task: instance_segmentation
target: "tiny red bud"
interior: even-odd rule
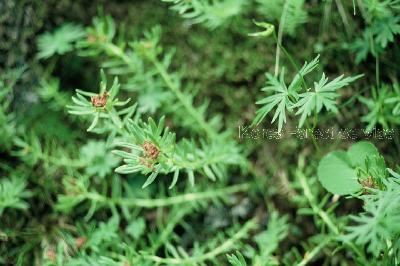
[[[76,247],[79,249],[80,248],[86,243],[87,239],[86,237],[79,237],[78,238],[77,237],[75,241]]]
[[[46,253],[46,254],[48,258],[49,259],[54,262],[55,260],[56,262],[56,254],[53,248],[49,248]]]

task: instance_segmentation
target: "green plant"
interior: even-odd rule
[[[100,86],[100,90],[98,94],[83,91],[79,90],[76,91],[76,97],[71,97],[75,105],[71,105],[67,106],[69,109],[69,113],[76,115],[91,115],[94,117],[91,124],[87,130],[88,131],[93,130],[96,126],[98,122],[100,117],[105,118],[110,118],[113,123],[118,127],[116,128],[122,128],[123,123],[119,117],[119,115],[124,114],[131,114],[135,108],[135,106],[118,111],[114,107],[124,106],[131,100],[129,99],[122,102],[117,99],[114,99],[118,93],[119,89],[119,85],[117,77],[114,79],[112,87],[107,91],[107,81],[104,72],[101,73],[102,81]],[[90,97],[90,101],[86,98],[83,96]]]
[[[262,91],[273,92],[273,94],[263,99],[255,102],[260,105],[264,105],[257,111],[253,124],[259,125],[269,112],[276,108],[271,124],[278,118],[278,131],[281,131],[284,123],[286,123],[286,112],[294,112],[297,108],[296,115],[301,115],[298,125],[299,128],[303,127],[306,120],[310,115],[314,115],[314,124],[315,126],[317,116],[324,107],[327,111],[338,112],[336,100],[339,96],[337,90],[362,77],[362,75],[344,78],[340,76],[329,82],[324,73],[319,81],[314,83],[314,90],[306,87],[307,85],[304,80],[305,76],[311,72],[317,67],[319,60],[319,55],[309,63],[306,62],[287,87],[285,80],[285,72],[283,68],[278,78],[268,73],[267,74],[267,87],[262,88]]]
[[[83,36],[85,35],[84,30],[80,26],[72,24],[64,24],[53,33],[46,33],[41,36],[38,40],[38,48],[40,51],[37,56],[44,59],[48,58],[54,55],[62,55],[73,50],[73,44]]]
[[[13,177],[9,179],[3,179],[0,184],[0,215],[2,215],[4,211],[8,208],[15,209],[19,209],[26,210],[29,205],[23,198],[28,198],[32,194],[26,190],[26,184],[24,180],[17,177]]]
[[[398,85],[394,84],[394,89],[390,90],[389,86],[383,84],[379,89],[375,88],[371,88],[372,98],[368,98],[361,96],[359,97],[359,101],[363,103],[367,107],[369,112],[364,116],[362,117],[361,121],[368,123],[366,130],[370,132],[379,125],[384,129],[387,130],[392,126],[400,123],[398,116],[398,98],[399,92]]]
[[[129,153],[122,150],[117,150],[113,152],[124,159],[125,164],[116,169],[116,172],[124,174],[139,172],[150,175],[143,187],[146,187],[154,181],[158,174],[174,174],[170,189],[174,186],[178,180],[179,174],[183,171],[187,172],[190,184],[194,185],[194,181],[195,172],[202,173],[212,180],[221,179],[226,178],[227,168],[228,165],[240,165],[242,157],[234,155],[238,153],[233,145],[233,147],[226,146],[222,148],[216,143],[209,144],[202,142],[201,148],[196,147],[195,142],[184,139],[178,143],[175,142],[175,135],[164,128],[165,121],[163,117],[157,126],[151,118],[148,123],[136,124],[132,123],[128,126],[134,143],[124,142],[116,143],[116,145],[126,149],[130,149]]]
[[[377,257],[381,254],[384,254],[382,260],[389,264],[398,264],[399,250],[398,242],[400,229],[397,225],[400,218],[398,203],[400,199],[399,190],[398,175],[395,174],[396,177],[383,181],[385,188],[384,190],[369,188],[370,195],[364,195],[357,197],[364,202],[364,212],[350,217],[354,224],[346,228],[348,232],[345,236],[345,239],[367,247],[368,252]]]
[[[340,195],[352,194],[358,192],[366,186],[376,185],[382,183],[382,180],[385,176],[380,175],[382,171],[377,171],[377,167],[384,171],[385,167],[385,162],[381,163],[382,159],[374,145],[368,142],[359,142],[351,146],[347,152],[341,151],[334,151],[325,156],[320,162],[318,168],[318,176],[321,183],[329,192]],[[373,173],[379,173],[379,175],[373,175]]]
[[[6,72],[1,75],[0,86],[0,135],[2,136],[0,142],[0,150],[9,149],[13,140],[13,136],[15,135],[16,131],[16,124],[15,117],[11,111],[10,106],[12,102],[12,97],[11,93],[17,81],[24,72],[24,68],[21,68]]]
[[[379,57],[379,55],[383,53],[388,44],[394,41],[394,36],[400,33],[400,17],[397,11],[399,8],[399,2],[396,0],[383,1],[365,0],[360,2],[361,8],[366,10],[362,14],[367,25],[363,32],[361,37],[357,39],[349,47],[356,52],[356,62],[359,63],[367,58],[368,54],[371,54],[375,57]]]
[[[399,0],[317,1],[289,0],[270,1],[218,0],[105,1],[46,1],[32,0],[6,1],[0,17],[1,55],[0,96],[0,265],[128,266],[195,265],[241,266],[298,265],[398,265],[400,254],[398,153],[400,142],[398,134],[400,107],[398,75]],[[275,122],[277,129],[263,126],[265,120]]]
[[[396,264],[399,252],[397,244],[398,240],[399,229],[396,225],[399,218],[399,212],[398,203],[400,199],[398,177],[400,176],[392,170],[386,168],[385,162],[374,145],[368,142],[358,142],[349,148],[347,153],[340,151],[332,152],[323,158],[319,164],[318,171],[319,180],[324,187],[332,193],[341,195],[350,194],[364,202],[363,207],[364,211],[356,215],[351,215],[350,218],[353,224],[346,226],[347,234],[340,239],[350,242],[353,241],[358,245],[366,246],[369,253],[372,253],[375,258],[381,257],[382,263],[391,264]]]
[[[172,3],[173,5],[171,9],[179,13],[183,17],[190,20],[192,24],[193,23],[201,23],[208,27],[208,28],[213,29],[221,25],[226,22],[230,18],[238,14],[242,11],[245,1],[241,0],[215,0],[211,1],[203,0],[192,0],[188,1],[182,0],[162,0],[163,2]]]
[[[114,127],[110,129],[110,124],[107,124],[97,132],[111,131],[114,139],[118,137],[113,144],[121,147],[125,150],[115,150],[113,153],[123,158],[125,164],[116,169],[116,173],[127,174],[139,172],[149,176],[142,187],[146,187],[154,181],[158,174],[165,174],[173,173],[174,175],[170,188],[174,186],[178,180],[179,174],[183,170],[187,172],[190,183],[194,186],[194,171],[200,172],[212,180],[226,178],[226,165],[242,165],[241,159],[235,146],[226,146],[222,149],[218,146],[218,142],[208,144],[202,140],[201,149],[197,148],[195,142],[183,139],[179,144],[175,143],[175,136],[168,128],[164,128],[165,118],[161,119],[158,125],[150,117],[147,124],[137,120],[133,122],[131,118],[135,110],[136,104],[117,112],[113,106],[125,106],[130,99],[122,102],[115,98],[119,89],[118,79],[114,79],[112,87],[107,92],[106,87],[107,82],[103,71],[99,94],[77,90],[77,97],[71,97],[76,106],[68,106],[70,114],[77,115],[94,116],[93,121],[87,131],[93,130],[101,117],[111,122]],[[113,158],[103,159],[103,164],[115,165]],[[100,170],[100,176],[105,176],[106,172],[100,169],[93,172],[94,166],[87,169],[93,173]],[[92,146],[85,157],[90,158],[89,154],[95,150]],[[119,116],[127,114],[122,120]],[[84,96],[91,97],[89,102]],[[91,164],[97,163],[90,159]],[[97,156],[101,151],[96,151]]]

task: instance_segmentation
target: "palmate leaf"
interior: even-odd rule
[[[375,36],[376,41],[382,48],[386,48],[387,44],[394,41],[394,35],[396,35],[400,34],[400,16],[392,16],[394,17],[389,17],[383,20],[379,20],[375,23],[373,24],[371,28],[372,32]]]
[[[400,16],[398,15],[399,5],[400,1],[396,0],[379,1],[373,0],[364,0],[364,5],[367,11],[366,13],[368,17],[366,20],[368,26],[366,26],[362,34],[351,43],[349,47],[356,55],[356,63],[358,64],[366,59],[369,54],[373,55],[375,57],[384,52],[388,44],[395,41],[395,35],[400,34]]]
[[[285,83],[285,72],[283,68],[280,74],[279,79],[276,77],[268,73],[266,74],[267,78],[267,86],[260,90],[267,92],[272,92],[273,94],[256,102],[256,104],[263,105],[256,113],[256,116],[253,122],[253,125],[257,125],[261,123],[261,122],[272,109],[277,108],[271,123],[273,123],[278,117],[278,131],[280,132],[284,123],[286,123],[286,111],[291,111],[294,104],[293,100],[298,100],[298,92],[301,88],[301,84],[303,83],[304,76],[313,71],[317,67],[319,60],[319,55],[310,62],[306,62],[303,66],[295,76],[288,87]]]
[[[274,94],[263,99],[255,103],[257,104],[264,105],[263,107],[259,109],[256,113],[257,114],[254,120],[253,125],[258,125],[273,108],[277,108],[271,123],[273,123],[279,116],[278,123],[278,131],[281,131],[283,125],[286,121],[286,109],[290,110],[291,105],[293,104],[290,97],[297,97],[295,91],[288,89],[284,81],[284,69],[282,69],[279,79],[268,73],[266,75],[268,80],[266,87],[262,88],[262,91],[269,92],[273,92]]]
[[[210,29],[214,29],[222,25],[230,18],[240,13],[243,9],[243,5],[247,2],[243,0],[218,0],[214,1],[200,0],[162,0],[161,1],[173,4],[172,9],[177,12],[183,17],[190,20],[191,23],[196,24],[203,24]]]
[[[306,61],[302,67],[299,71],[295,76],[289,86],[289,90],[291,90],[298,91],[301,87],[302,82],[304,84],[305,82],[303,77],[310,73],[317,67],[319,63],[319,59],[320,55],[317,55],[312,61],[308,62]]]
[[[81,26],[69,23],[65,24],[59,28],[53,33],[46,33],[42,35],[38,38],[38,47],[39,51],[38,54],[38,58],[42,58],[46,59],[56,54],[62,55],[72,50],[73,48],[73,43],[82,38],[85,34],[85,32]]]
[[[314,91],[308,91],[299,95],[300,100],[292,107],[299,108],[296,113],[296,115],[301,115],[299,122],[299,127],[303,126],[307,117],[311,115],[313,112],[318,113],[322,110],[323,106],[327,110],[332,112],[337,113],[336,100],[339,96],[339,94],[335,92],[341,88],[358,79],[364,75],[360,75],[352,77],[343,78],[343,75],[340,76],[333,80],[329,82],[327,77],[323,74],[319,82],[314,83]]]
[[[369,110],[361,119],[362,122],[368,123],[366,127],[366,132],[372,132],[375,127],[380,126],[385,130],[389,130],[391,125],[396,125],[400,124],[400,93],[398,84],[393,84],[393,89],[387,84],[382,84],[378,87],[371,87],[371,95],[368,97],[361,96],[357,99]]]

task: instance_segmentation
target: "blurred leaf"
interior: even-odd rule
[[[69,23],[61,26],[55,32],[51,33],[45,33],[38,38],[38,49],[39,51],[37,56],[41,59],[46,59],[56,54],[61,55],[65,54],[73,49],[73,43],[85,36],[85,31],[81,26]]]

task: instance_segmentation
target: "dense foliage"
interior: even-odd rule
[[[151,265],[400,265],[400,169],[398,164],[400,148],[400,66],[400,0],[309,0],[153,0],[139,1],[3,0],[0,8],[0,265],[102,265],[106,266]]]

